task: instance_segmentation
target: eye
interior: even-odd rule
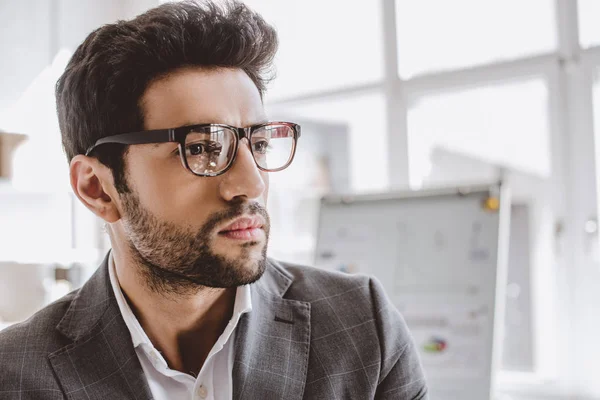
[[[186,152],[188,155],[195,156],[202,154],[205,150],[204,145],[200,143],[197,143],[186,146]]]
[[[213,141],[208,141],[206,142],[199,142],[188,144],[186,147],[186,156],[196,156],[205,155],[216,156],[216,157],[220,156],[223,147],[221,143]]]
[[[269,142],[266,140],[261,140],[253,143],[253,151],[260,154],[266,154],[268,149],[269,149]]]

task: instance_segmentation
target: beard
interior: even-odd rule
[[[241,201],[230,202],[228,209],[211,215],[199,230],[193,230],[160,219],[141,205],[139,198],[134,192],[122,193],[122,202],[124,211],[123,226],[128,238],[128,244],[138,271],[150,290],[163,295],[180,297],[193,295],[206,288],[232,288],[253,283],[263,275],[267,264],[266,254],[270,228],[269,216],[265,208],[258,203]],[[240,253],[236,258],[232,259],[216,253],[211,248],[211,238],[216,227],[239,216],[260,214],[265,220],[264,229],[266,240],[259,255],[255,249],[259,242],[246,242],[240,246]]]

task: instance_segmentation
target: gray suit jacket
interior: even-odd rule
[[[317,269],[278,263],[271,260],[264,276],[252,286],[253,311],[242,317],[235,336],[235,358],[233,370],[233,399],[282,399],[289,400],[312,399],[427,399],[427,391],[418,356],[406,326],[398,311],[391,305],[378,281],[365,276],[325,272]],[[152,399],[149,388],[110,284],[106,260],[83,287],[41,310],[25,322],[10,327],[0,333],[0,399],[103,399]]]

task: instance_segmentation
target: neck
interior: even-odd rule
[[[135,264],[132,258],[118,251],[113,251],[113,259],[120,286],[133,312],[156,349],[162,353],[170,368],[194,375],[198,374],[211,349],[226,327],[233,313],[236,289],[199,288],[197,293],[184,296],[166,295],[152,290],[146,285],[142,274],[136,269],[142,267]]]

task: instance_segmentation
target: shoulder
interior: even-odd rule
[[[48,368],[47,356],[67,344],[68,340],[57,331],[56,327],[70,306],[75,293],[71,293],[42,309],[25,321],[10,326],[0,332],[0,371],[0,391],[14,384],[14,379],[22,373],[22,367],[26,363],[28,371],[35,371],[40,372]]]
[[[292,282],[286,297],[301,301],[312,302],[320,300],[324,297],[335,298],[341,297],[338,301],[348,296],[342,296],[348,293],[356,301],[355,295],[368,292],[370,283],[373,277],[361,274],[350,274],[284,262],[273,261],[274,265],[283,271],[291,278]]]
[[[363,375],[353,376],[366,388],[375,382],[379,385],[384,382],[392,387],[401,386],[409,382],[418,382],[422,385],[422,372],[417,352],[407,326],[402,316],[388,296],[379,280],[375,277],[361,274],[349,274],[328,271],[285,263],[277,263],[293,281],[284,297],[309,303],[311,310],[311,352],[326,369],[342,376],[354,371],[362,371],[367,368],[368,379],[362,383]],[[313,382],[321,381],[327,374],[316,365],[309,373]]]
[[[350,306],[354,307],[356,313],[358,308],[364,307],[364,313],[372,315],[391,305],[383,287],[379,280],[373,276],[362,274],[351,274],[282,262],[275,262],[275,264],[289,275],[293,281],[285,298],[308,302],[314,306],[323,303],[331,305]]]
[[[381,283],[378,279],[372,276],[361,274],[350,274],[285,263],[278,263],[279,267],[291,276],[292,283],[285,297],[296,300],[310,303],[312,318],[324,322],[323,326],[329,326],[333,329],[362,327],[382,340],[392,340],[396,351],[401,351],[401,348],[409,343],[411,339],[404,320],[395,306],[390,300]]]
[[[14,348],[26,346],[27,339],[33,336],[44,336],[49,338],[52,336],[52,332],[56,327],[65,314],[77,292],[73,292],[48,305],[40,310],[24,321],[10,326],[0,332],[0,348],[4,349],[8,347]]]

